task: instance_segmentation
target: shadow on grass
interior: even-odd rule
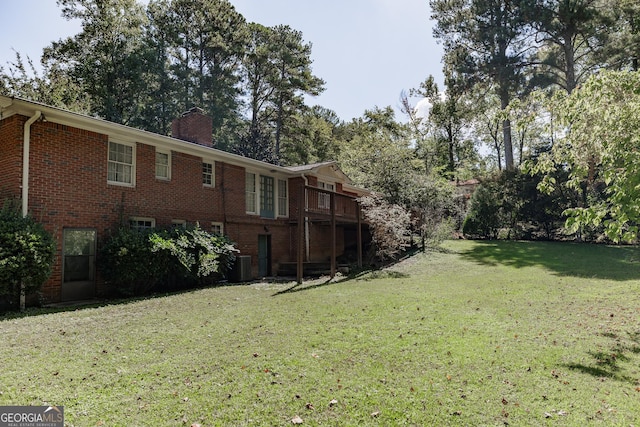
[[[141,301],[167,297],[173,295],[186,294],[205,289],[205,287],[194,287],[192,288],[172,291],[158,292],[151,293],[147,295],[116,298],[109,298],[80,301],[72,301],[65,303],[58,303],[46,305],[39,307],[29,307],[24,311],[6,311],[0,312],[0,322],[4,321],[43,315],[83,310],[87,310],[110,306],[125,305]],[[221,283],[207,287],[216,287],[228,285],[227,283]]]
[[[310,283],[308,282],[304,282],[300,284],[296,284],[286,289],[277,292],[272,295],[273,296],[310,290],[337,284],[350,281],[363,281],[386,278],[393,279],[401,278],[411,276],[405,273],[395,271],[379,270],[372,271],[365,271],[355,274],[342,277],[338,279],[330,278],[319,283],[315,282]]]
[[[628,246],[615,246],[559,242],[498,241],[478,241],[472,249],[459,253],[462,257],[475,262],[487,265],[504,265],[519,268],[534,266],[541,266],[562,276],[606,279],[620,281],[640,279],[640,248]]]
[[[286,289],[276,292],[271,296],[280,296],[278,295],[293,293],[315,289],[348,281],[353,280],[353,276],[349,275],[338,279],[332,278],[328,278],[327,280],[318,282],[317,281],[307,282],[303,281],[301,284],[295,283],[290,287]]]
[[[365,269],[340,278],[330,278],[319,283],[311,281],[303,282],[299,284],[297,283],[290,287],[271,295],[273,296],[316,289],[318,288],[350,281],[369,280],[386,278],[393,279],[410,277],[409,274],[387,269],[418,254],[421,250],[415,249],[406,253],[399,259],[391,261],[378,267],[378,269]]]
[[[618,336],[613,334],[602,335],[615,341],[611,347],[603,351],[589,351],[588,354],[593,360],[593,364],[585,364],[577,363],[564,365],[569,369],[577,371],[599,378],[608,378],[637,385],[640,380],[640,378],[635,378],[625,373],[625,364],[637,365],[634,361],[635,355],[640,355],[640,332],[629,333],[625,340]]]

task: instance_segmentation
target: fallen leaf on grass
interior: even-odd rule
[[[303,423],[303,419],[300,417],[296,415],[291,419],[291,423],[294,424],[301,424]]]

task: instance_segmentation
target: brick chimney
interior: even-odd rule
[[[197,143],[204,146],[213,147],[212,130],[212,119],[204,114],[203,110],[197,107],[193,107],[188,111],[183,113],[181,117],[177,118],[172,121],[172,137],[186,141]]]

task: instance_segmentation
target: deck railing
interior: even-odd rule
[[[329,191],[314,187],[306,187],[305,188],[305,209],[307,213],[331,216],[332,201],[335,205],[335,216],[343,219],[357,220],[358,211],[357,206],[357,200],[352,196],[342,194]]]

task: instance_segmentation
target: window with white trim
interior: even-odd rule
[[[318,208],[323,209],[331,209],[331,195],[326,193],[318,193]],[[333,192],[335,189],[335,185],[332,183],[327,183],[319,181],[318,184],[318,188],[319,188]]]
[[[212,222],[211,225],[211,232],[215,234],[223,235],[224,233],[224,226],[222,222]]]
[[[155,218],[137,217],[131,217],[129,221],[130,228],[134,230],[141,230],[155,228]]]
[[[135,151],[134,146],[110,141],[108,145],[108,182],[116,184],[134,186],[135,166]]]
[[[177,219],[173,219],[171,223],[172,228],[186,228],[187,223],[186,220]]]
[[[169,152],[156,151],[155,162],[155,170],[156,178],[164,180],[170,180],[170,162],[171,158]]]
[[[203,162],[202,165],[202,174],[203,184],[204,186],[213,187],[215,182],[214,179],[214,166],[213,162]]]
[[[278,216],[288,216],[288,191],[287,184],[288,184],[287,180],[278,179],[277,189],[278,197],[277,195],[278,201]]]
[[[257,213],[257,193],[256,178],[256,174],[248,172],[245,175],[245,190],[246,212],[253,214]]]

